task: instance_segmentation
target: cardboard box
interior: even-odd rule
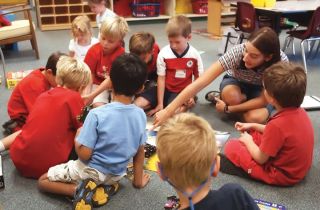
[[[2,157],[0,154],[0,189],[4,188],[5,187],[4,183],[3,170]]]
[[[25,77],[31,72],[33,71],[31,70],[24,70],[26,71],[11,72],[7,72],[6,77],[6,81],[7,87],[8,89],[12,89]]]

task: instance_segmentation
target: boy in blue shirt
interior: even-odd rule
[[[113,102],[97,108],[90,111],[81,130],[78,131],[79,135],[75,138],[75,149],[80,159],[55,166],[49,169],[48,173],[42,175],[39,179],[39,187],[42,191],[71,196],[75,197],[74,206],[75,209],[89,208],[104,205],[108,200],[108,196],[118,190],[118,186],[117,182],[125,175],[128,162],[133,156],[134,173],[133,186],[139,188],[146,186],[151,176],[143,172],[144,154],[144,146],[146,139],[146,117],[143,110],[131,103],[133,96],[143,90],[143,85],[147,76],[147,68],[145,63],[135,55],[125,54],[120,56],[113,62],[110,73],[110,77],[113,89]],[[76,182],[80,182],[78,188]]]

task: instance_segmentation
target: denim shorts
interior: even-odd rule
[[[220,92],[228,85],[235,85],[239,87],[242,93],[246,95],[247,99],[248,100],[259,97],[262,93],[263,88],[261,85],[257,85],[251,84],[244,82],[242,82],[233,77],[226,74],[223,78],[220,84]],[[270,104],[269,103],[266,107],[267,111],[268,109],[269,116],[273,114],[275,112],[275,108]]]
[[[146,99],[150,104],[152,108],[156,107],[157,105],[157,86],[155,86],[145,91],[138,96],[140,96]],[[176,98],[179,93],[175,93],[170,91],[166,89],[165,88],[163,104],[165,108],[168,104],[169,104]]]

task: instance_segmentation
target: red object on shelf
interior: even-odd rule
[[[192,0],[192,5],[193,13],[198,14],[208,14],[208,0]]]
[[[132,12],[132,16],[137,17],[155,17],[160,15],[160,1],[156,0],[152,1],[140,1],[134,0],[132,4],[131,3]]]
[[[132,11],[130,6],[133,2],[133,0],[114,0],[113,9],[116,14],[120,16],[127,17],[131,16],[132,15]]]

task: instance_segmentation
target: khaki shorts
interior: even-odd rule
[[[51,181],[72,182],[79,182],[86,179],[91,178],[99,184],[105,184],[110,185],[114,183],[119,181],[125,174],[118,176],[110,174],[104,174],[97,170],[93,168],[89,167],[79,160],[71,160],[66,163],[57,165],[50,168],[49,168],[47,177]]]
[[[105,104],[109,103],[109,94],[110,94],[108,90],[106,90],[104,91],[95,97],[92,103],[94,104],[95,103],[105,103]],[[98,85],[93,84],[92,87],[92,91],[96,90],[98,86]]]

